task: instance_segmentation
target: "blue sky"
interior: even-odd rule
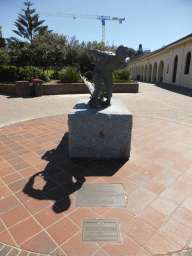
[[[91,15],[99,15],[122,18],[126,18],[120,25],[118,21],[107,20],[105,26],[105,43],[110,46],[114,43],[117,47],[122,44],[137,50],[139,45],[142,44],[144,50],[149,49],[153,51],[173,42],[192,33],[192,0],[115,0],[46,0],[30,0],[34,5],[30,7],[36,9],[36,13],[53,13]],[[95,19],[69,18],[52,16],[52,17],[40,15],[39,20],[45,20],[44,25],[48,25],[48,29],[53,30],[53,32],[71,37],[75,35],[77,40],[80,42],[96,41],[100,42],[102,39],[102,25],[100,20]],[[2,34],[4,38],[8,38],[12,36],[19,38],[12,30],[17,30],[14,24],[21,10],[27,8],[24,4],[25,0],[0,0],[0,26],[2,26]]]

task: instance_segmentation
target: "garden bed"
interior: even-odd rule
[[[68,94],[80,94],[89,93],[89,91],[87,87],[84,83],[59,83],[59,80],[52,80],[52,81],[45,83],[42,84],[42,95],[47,95]],[[138,93],[139,91],[139,84],[137,83],[114,83],[113,90],[114,93]],[[0,83],[0,93],[5,94],[16,94],[17,96],[18,89],[17,91],[17,86],[16,84],[4,83]],[[25,85],[27,86],[27,87],[25,91],[26,96],[30,96],[30,87],[33,86],[33,83],[29,83]],[[102,84],[103,90],[104,88],[104,84]]]
[[[59,83],[59,80],[53,80],[53,81],[46,83],[45,83],[42,85],[43,95],[64,94],[89,93],[89,91],[87,87],[84,83]],[[139,83],[131,82],[133,83],[114,83],[113,86],[113,92],[116,93],[138,93],[139,91]],[[104,91],[104,84],[102,84],[103,89]]]

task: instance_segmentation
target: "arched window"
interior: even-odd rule
[[[191,59],[191,52],[188,52],[186,60],[185,73],[185,74],[189,74],[190,63]]]

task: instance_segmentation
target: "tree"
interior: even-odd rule
[[[6,47],[6,43],[4,38],[0,38],[0,49],[2,47]]]
[[[49,66],[57,66],[62,67],[66,58],[67,52],[67,43],[66,36],[55,34],[57,33],[50,33],[47,31],[41,35],[39,34],[34,36],[33,41],[31,44],[25,44],[22,50],[21,49],[22,58],[26,60],[29,60],[31,65],[34,65],[38,67],[43,67],[41,68],[45,69]]]
[[[66,36],[60,35],[56,33],[43,32],[45,33],[42,35],[38,35],[34,36],[34,39],[32,44],[35,55],[35,63],[37,66],[41,66],[45,68],[49,66],[55,66],[62,67],[64,64],[66,58],[67,52],[67,41]]]
[[[0,65],[7,65],[8,64],[10,60],[9,53],[8,49],[5,47],[1,47],[0,50]]]
[[[11,42],[8,46],[10,51],[9,53],[11,60],[11,65],[22,66],[32,65],[46,69],[49,66],[57,66],[61,67],[65,65],[65,61],[67,53],[67,41],[66,36],[60,35],[47,31],[41,34],[34,35],[33,40],[31,44],[26,42],[24,43]]]
[[[22,10],[25,14],[26,15],[20,14],[18,19],[16,19],[15,26],[19,29],[17,30],[11,30],[15,33],[21,37],[27,39],[32,43],[33,39],[33,36],[39,33],[39,34],[43,34],[45,31],[52,32],[47,30],[48,26],[39,26],[45,21],[43,20],[39,21],[39,16],[38,14],[34,14],[36,10],[34,9],[30,10],[30,6],[34,5],[29,2],[28,1],[23,3],[27,6],[27,9],[26,10],[22,9]],[[14,37],[10,37],[12,38],[6,40],[9,42],[16,41],[16,42],[20,42],[20,40]]]
[[[25,43],[20,41],[14,40],[16,41],[12,41],[8,43],[9,54],[10,58],[10,65],[21,66],[23,66],[25,62],[25,61],[22,56],[21,53],[22,48],[24,47]]]

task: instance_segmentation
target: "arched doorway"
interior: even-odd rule
[[[157,78],[157,64],[155,61],[153,68],[153,77],[152,78],[153,82],[156,82]]]
[[[175,56],[174,65],[173,72],[172,83],[175,83],[176,81],[177,70],[178,62],[178,55]]]
[[[148,69],[147,71],[147,65],[145,65],[144,76],[144,80],[147,81],[147,73]]]
[[[142,64],[141,71],[141,79],[143,82],[143,66]]]
[[[159,69],[158,72],[159,70],[158,75],[158,80],[156,81],[161,82],[163,82],[163,78],[164,68],[164,63],[161,59],[161,61],[159,65]]]
[[[140,67],[139,65],[138,70],[137,80],[140,80]]]
[[[148,80],[151,81],[152,81],[152,64],[150,64],[149,67],[149,76]]]
[[[185,69],[185,73],[183,74],[189,74],[190,67],[191,57],[191,52],[188,52],[186,59]]]

